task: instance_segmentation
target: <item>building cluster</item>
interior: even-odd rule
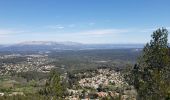
[[[91,78],[84,78],[79,81],[80,86],[83,87],[89,87],[97,89],[99,86],[100,85],[104,86],[111,85],[120,86],[125,84],[127,85],[126,81],[125,83],[123,79],[123,78],[119,72],[115,72],[114,70],[104,69],[99,69],[97,70],[98,74]]]
[[[15,56],[17,55],[4,55],[6,56],[1,56],[0,59],[8,61],[6,62],[1,63],[0,67],[1,71],[0,69],[0,75],[4,75],[9,74],[13,72],[17,73],[20,72],[34,71],[43,72],[48,72],[53,68],[56,66],[52,64],[47,64],[51,61],[50,60],[47,56],[39,55],[25,55],[23,56],[19,55]],[[27,58],[23,60],[25,61],[15,61],[17,62],[13,61],[16,63],[10,63],[10,61],[8,59],[16,60],[14,59],[18,57],[19,56],[20,57]]]
[[[76,89],[68,89],[69,95],[67,98],[67,99],[72,100],[76,100],[80,99],[89,100],[89,99],[98,100],[101,98],[108,97],[111,99],[121,96],[121,100],[136,100],[136,92],[133,87],[129,86],[127,82],[125,82],[123,77],[120,72],[117,72],[113,70],[109,69],[99,69],[96,71],[90,72],[93,73],[93,76],[91,77],[80,79],[78,82],[78,84],[80,88]],[[115,90],[100,90],[99,92],[99,88],[108,87],[110,86],[115,87],[123,91],[119,92]],[[84,72],[83,74],[89,74],[89,72]],[[127,87],[130,87],[128,90]],[[89,75],[85,75],[87,76]]]

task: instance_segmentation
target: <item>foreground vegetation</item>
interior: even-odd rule
[[[130,72],[130,76],[129,74],[130,79],[129,82],[134,85],[136,89],[138,94],[137,99],[142,100],[169,100],[170,98],[170,51],[168,43],[168,32],[166,29],[162,28],[163,29],[159,29],[154,32],[153,32],[151,41],[144,47],[142,55],[139,57],[138,61],[135,65],[133,69]]]

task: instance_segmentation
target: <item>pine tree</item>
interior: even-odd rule
[[[40,94],[45,95],[49,97],[54,99],[55,98],[58,100],[62,99],[63,94],[64,96],[65,89],[63,85],[62,84],[62,80],[61,82],[60,76],[56,70],[51,70],[49,77],[49,79],[47,81],[44,89],[40,91]]]
[[[168,97],[168,92],[170,92],[170,82],[168,79],[170,75],[169,74],[169,63],[170,61],[168,43],[168,33],[167,29],[163,28],[162,28],[160,29],[159,29],[154,32],[153,31],[152,38],[150,42],[151,43],[147,43],[143,50],[143,53],[139,59],[132,72],[133,73],[134,81],[134,85],[137,90],[138,94],[138,99],[145,100],[155,100],[166,99],[164,98]]]

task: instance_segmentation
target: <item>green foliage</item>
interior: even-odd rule
[[[156,100],[165,99],[167,96],[170,90],[170,81],[167,79],[170,77],[169,70],[169,63],[170,61],[168,43],[168,32],[166,29],[162,28],[163,29],[159,29],[154,32],[153,33],[151,37],[152,37],[152,41],[151,39],[150,43],[147,43],[143,50],[143,53],[138,62],[134,67],[132,74],[134,81],[133,83],[138,93],[138,99],[145,100]]]
[[[20,72],[16,74],[18,75],[16,76],[21,77],[27,80],[27,81],[38,80],[36,81],[47,78],[47,74],[42,72],[32,71],[28,71],[26,72]]]
[[[65,89],[63,85],[62,86],[62,82],[60,76],[56,70],[52,70],[50,73],[49,77],[46,83],[45,88],[40,90],[39,93],[43,95],[50,96],[48,97],[60,99],[64,96]]]

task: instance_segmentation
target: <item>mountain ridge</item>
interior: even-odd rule
[[[6,46],[0,46],[0,51],[36,51],[57,50],[81,50],[98,49],[117,49],[134,48],[143,48],[144,45],[142,44],[86,44],[75,42],[68,41],[64,42],[47,41],[25,41],[27,42],[23,42],[19,43]]]

